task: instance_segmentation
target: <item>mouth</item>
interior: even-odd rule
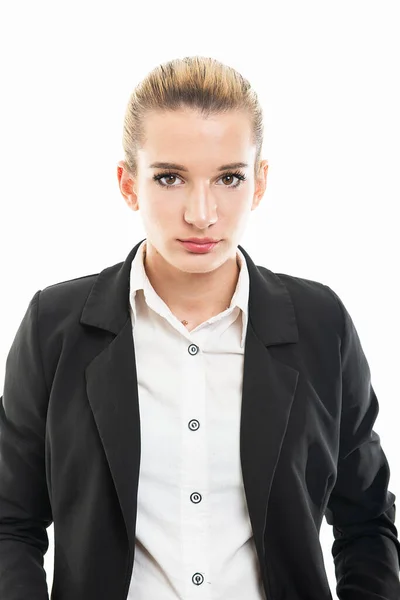
[[[178,240],[188,251],[200,254],[208,253],[215,247],[219,244],[219,241],[204,243],[194,243],[196,242]]]

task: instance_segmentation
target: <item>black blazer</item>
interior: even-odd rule
[[[240,453],[246,499],[267,600],[332,600],[318,535],[324,514],[336,537],[332,549],[337,581],[337,596],[342,600],[400,600],[400,546],[395,525],[395,495],[388,490],[389,466],[378,436],[372,428],[380,407],[370,382],[370,371],[352,320],[337,294],[322,283],[271,271],[255,264],[241,246],[250,275],[249,319],[246,337],[240,435]],[[136,512],[141,443],[135,355],[128,299],[130,267],[141,241],[129,253],[125,261],[94,274],[51,285],[33,295],[7,357],[4,389],[0,410],[0,600],[45,600],[48,596],[43,557],[48,548],[47,527],[54,521],[55,550],[52,600],[125,600],[134,564]]]

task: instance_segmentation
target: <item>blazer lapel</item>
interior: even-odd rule
[[[263,534],[266,520],[269,496],[296,389],[299,372],[284,362],[275,358],[269,348],[273,346],[298,342],[298,332],[294,310],[288,291],[276,274],[265,268],[256,266],[241,246],[238,246],[246,260],[250,279],[249,302],[249,318],[245,345],[240,434],[240,451],[244,488],[257,551],[261,562],[265,552]],[[131,263],[142,240],[130,252],[125,261],[104,269],[97,277],[82,311],[80,322],[115,334],[115,338],[92,360],[85,370],[88,398],[103,445],[125,522],[131,552],[135,546],[136,498],[140,465],[140,420],[134,344],[129,308],[129,280]]]

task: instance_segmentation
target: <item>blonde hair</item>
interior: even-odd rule
[[[256,154],[253,174],[257,176],[260,166],[260,159],[263,140],[263,112],[256,93],[251,87],[247,79],[234,69],[212,58],[199,56],[171,60],[156,67],[136,86],[129,99],[124,118],[123,135],[123,145],[126,166],[132,177],[137,178],[137,150],[143,146],[145,141],[144,126],[144,118],[149,111],[174,111],[187,107],[198,110],[202,116],[217,115],[231,110],[247,112],[251,120],[252,134],[252,143],[256,145]]]

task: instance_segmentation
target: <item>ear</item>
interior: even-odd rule
[[[260,165],[259,174],[256,180],[255,191],[254,193],[252,206],[251,210],[254,210],[259,204],[264,194],[266,188],[267,182],[268,164],[268,160],[263,160]]]
[[[125,161],[122,160],[117,163],[117,175],[119,187],[120,191],[126,202],[129,207],[130,208],[135,211],[139,209],[138,198],[135,192],[135,179],[131,175],[126,165]]]

